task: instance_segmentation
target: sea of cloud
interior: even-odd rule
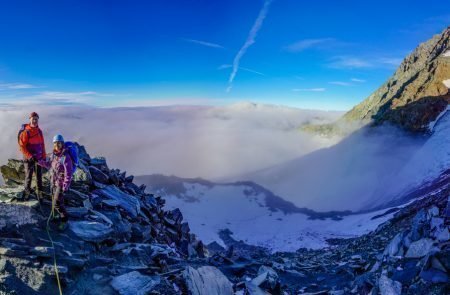
[[[307,123],[324,123],[336,120],[343,113],[308,110],[271,105],[257,104],[244,102],[223,106],[177,106],[114,108],[102,108],[76,105],[60,106],[39,105],[31,106],[3,106],[0,110],[0,144],[2,148],[0,154],[0,164],[6,163],[8,158],[21,158],[17,143],[17,133],[21,125],[28,122],[28,115],[32,110],[40,114],[40,126],[43,131],[48,151],[50,151],[52,137],[59,132],[67,140],[76,141],[85,146],[92,156],[105,156],[110,167],[122,169],[136,175],[159,173],[184,177],[200,177],[214,180],[242,174],[279,164],[309,153],[315,150],[332,145],[337,142],[339,138],[326,139],[299,131],[298,126]]]

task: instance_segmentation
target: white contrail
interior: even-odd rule
[[[263,76],[265,76],[265,74],[255,70],[249,68],[243,67],[239,67],[238,69],[242,70],[256,74]],[[219,65],[218,70],[220,70],[230,68],[232,68],[232,65],[225,64],[220,66]]]
[[[187,39],[183,38],[182,40],[188,42],[197,44],[209,47],[215,48],[226,49],[223,46],[215,43],[203,41],[201,40],[191,39]]]
[[[248,36],[244,44],[238,52],[235,57],[233,61],[233,68],[228,81],[228,86],[226,91],[229,92],[231,91],[233,82],[239,68],[240,60],[247,50],[255,41],[256,36],[261,27],[266,16],[270,5],[273,0],[265,0],[263,7],[260,12],[253,26],[250,31]]]

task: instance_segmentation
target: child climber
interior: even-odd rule
[[[49,169],[50,177],[50,182],[52,194],[52,208],[54,208],[60,216],[60,223],[58,227],[59,230],[65,230],[67,226],[68,218],[67,212],[64,205],[64,193],[68,191],[71,181],[73,173],[73,162],[68,150],[65,148],[63,135],[54,135],[53,142],[53,152],[50,157],[39,161],[39,165]]]

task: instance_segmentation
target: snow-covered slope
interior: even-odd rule
[[[243,241],[249,244],[267,247],[273,251],[294,251],[301,247],[314,248],[320,248],[328,245],[326,240],[330,238],[344,238],[358,236],[375,229],[378,224],[387,220],[392,215],[390,214],[374,219],[370,219],[386,210],[366,214],[350,215],[346,212],[331,212],[322,214],[303,208],[298,208],[276,196],[258,185],[248,182],[224,184],[219,184],[197,179],[184,179],[159,175],[154,177],[150,176],[143,176],[135,178],[137,183],[145,183],[149,185],[149,190],[154,191],[164,197],[168,208],[179,208],[188,222],[192,231],[196,233],[204,243],[216,242],[223,244],[218,231],[225,229],[231,230],[234,239]]]
[[[394,200],[402,198],[402,196],[435,179],[444,171],[450,168],[450,105],[430,126],[431,136],[420,149],[418,149],[407,163],[398,173],[395,178],[391,179],[377,190],[373,195],[371,205],[373,207],[382,205],[386,200],[376,198],[376,196],[385,196],[390,200]]]

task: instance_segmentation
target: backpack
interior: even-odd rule
[[[77,145],[74,143],[69,141],[64,143],[65,148],[71,159],[73,164],[72,174],[75,173],[76,170],[79,163],[79,153]]]
[[[22,124],[22,125],[18,133],[17,138],[18,143],[20,143],[20,137],[23,132],[25,132],[30,133],[28,132],[30,131],[26,130],[26,126],[29,124]],[[39,128],[39,133],[42,137],[42,132]]]
[[[20,137],[22,133],[22,132],[26,131],[26,124],[22,124],[21,128],[18,133],[17,137],[17,141],[20,142]]]

